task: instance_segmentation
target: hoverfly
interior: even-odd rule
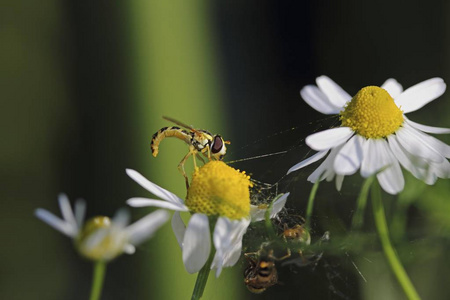
[[[267,254],[261,249],[257,252],[249,253],[244,254],[249,263],[248,267],[244,270],[244,282],[248,289],[250,291],[254,293],[259,294],[263,292],[268,288],[278,283],[278,275],[272,251]]]
[[[179,171],[181,172],[185,179],[187,189],[189,186],[189,181],[184,169],[184,165],[189,156],[193,155],[194,167],[197,167],[196,162],[196,157],[203,161],[201,157],[198,153],[202,154],[210,160],[212,159],[221,161],[226,153],[226,144],[230,144],[230,142],[225,140],[218,134],[214,135],[205,130],[197,129],[169,117],[163,116],[164,119],[174,123],[184,128],[181,128],[176,126],[164,127],[157,131],[152,137],[151,144],[152,155],[155,157],[158,155],[160,142],[165,138],[170,137],[175,137],[183,141],[189,145],[189,151],[180,162],[178,166]]]

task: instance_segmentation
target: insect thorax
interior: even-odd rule
[[[191,143],[195,148],[198,151],[202,151],[207,145],[211,145],[213,139],[212,134],[204,130],[200,130],[197,132],[191,132]]]

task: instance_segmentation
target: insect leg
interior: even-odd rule
[[[189,157],[190,156],[194,154],[194,159],[195,157],[195,152],[191,151],[193,150],[191,149],[180,162],[178,166],[178,170],[181,172],[185,179],[186,185],[187,190],[189,187],[189,181],[184,168],[184,165],[186,161]],[[195,160],[194,161],[195,163]]]

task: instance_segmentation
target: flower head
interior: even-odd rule
[[[212,267],[217,269],[215,276],[219,276],[223,267],[233,266],[239,259],[242,246],[242,238],[250,222],[262,220],[266,209],[260,209],[250,204],[250,194],[249,189],[252,185],[249,176],[228,166],[220,161],[210,161],[200,168],[195,170],[187,195],[186,201],[149,181],[136,171],[128,169],[127,174],[140,185],[163,200],[140,198],[131,198],[126,202],[131,206],[137,207],[148,206],[155,206],[175,210],[172,220],[172,226],[178,242],[181,248],[184,265],[189,273],[196,273],[204,266],[211,252],[211,241],[210,220],[216,220],[212,236],[215,252]],[[274,203],[271,213],[272,218],[284,207],[288,194],[285,194]],[[192,215],[186,228],[186,226],[180,216],[181,211],[190,211]]]
[[[212,161],[195,170],[192,176],[191,184],[188,190],[185,204],[191,212],[203,213],[209,216],[224,216],[236,220],[248,216],[250,211],[250,194],[249,189],[252,185],[250,178],[245,172],[240,172],[221,161]]]
[[[341,126],[313,134],[306,138],[306,143],[313,149],[320,152],[294,166],[287,173],[295,171],[319,160],[328,155],[324,161],[307,179],[312,182],[325,179],[329,181],[336,177],[336,187],[340,189],[345,175],[352,175],[360,169],[361,176],[366,177],[376,174],[382,188],[390,194],[396,194],[404,189],[404,180],[400,165],[410,172],[417,178],[422,180],[431,185],[439,178],[450,178],[450,164],[446,158],[450,158],[450,147],[437,139],[426,134],[431,133],[437,134],[450,133],[450,129],[433,127],[422,125],[409,120],[405,114],[419,109],[444,93],[446,86],[441,78],[430,79],[416,85],[404,91],[401,85],[395,79],[388,79],[381,87],[369,86],[361,89],[353,98],[328,77],[322,76],[316,79],[317,86],[309,85],[301,89],[301,96],[311,107],[325,114],[338,114],[341,122]]]
[[[79,200],[75,202],[75,209],[73,212],[68,199],[64,193],[58,196],[59,205],[63,216],[63,220],[44,209],[39,208],[34,212],[37,217],[57,230],[70,237],[75,241],[75,245],[79,253],[86,258],[96,261],[102,260],[107,261],[111,260],[124,252],[130,254],[134,253],[136,246],[152,236],[157,229],[167,221],[168,217],[167,211],[159,210],[154,212],[129,226],[127,226],[129,218],[128,212],[123,209],[118,211],[112,220],[105,216],[98,216],[84,222],[85,206],[84,201]]]

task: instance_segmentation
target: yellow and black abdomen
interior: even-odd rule
[[[192,144],[191,143],[192,136],[189,131],[180,128],[175,126],[170,126],[172,127],[164,127],[157,131],[153,136],[151,142],[151,148],[152,154],[155,158],[158,154],[159,150],[159,145],[162,140],[167,137],[175,137],[182,140],[188,144]]]

